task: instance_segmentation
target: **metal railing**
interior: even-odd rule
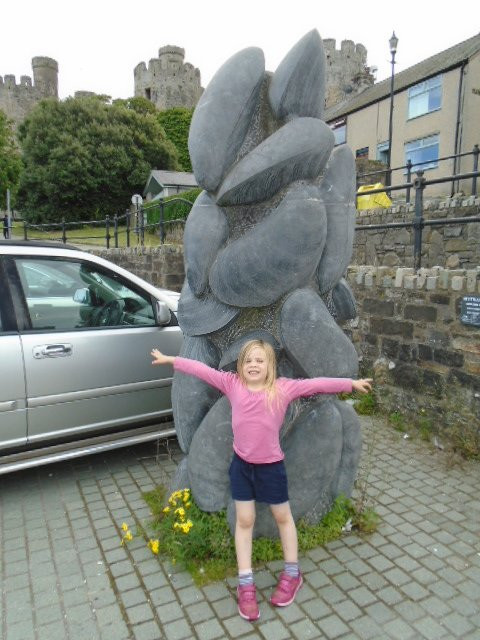
[[[64,244],[69,241],[78,244],[87,244],[85,240],[96,239],[104,239],[106,248],[110,248],[112,239],[114,248],[119,248],[119,236],[124,233],[126,237],[125,246],[130,247],[132,233],[136,239],[136,245],[144,246],[145,234],[150,230],[158,235],[161,245],[165,242],[168,225],[178,224],[185,225],[185,218],[171,219],[165,219],[166,208],[179,201],[185,204],[191,209],[193,203],[183,198],[174,198],[171,200],[158,202],[159,220],[152,223],[146,223],[149,207],[139,209],[135,212],[127,211],[124,215],[111,217],[107,216],[102,220],[77,222],[67,222],[63,219],[61,223],[35,224],[24,222],[24,239],[28,240],[28,229],[55,230],[61,230],[61,240]],[[414,228],[414,267],[418,270],[421,266],[422,240],[423,227],[459,224],[480,223],[480,216],[473,216],[458,218],[447,218],[427,219],[423,218],[424,204],[423,198],[425,188],[430,185],[472,179],[472,185],[476,185],[476,181],[480,174],[478,166],[475,171],[426,180],[424,176],[424,170],[416,171],[416,177],[400,185],[388,186],[362,193],[357,191],[357,197],[373,194],[405,190],[408,194],[413,187],[415,194],[414,216],[412,220],[393,223],[356,225],[356,231],[385,230],[396,228]],[[71,235],[69,231],[84,225],[104,228],[102,235],[82,236]],[[477,190],[472,188],[475,196]]]
[[[469,179],[476,180],[480,175],[477,167],[476,171],[448,176],[429,180],[425,179],[423,170],[417,171],[415,179],[401,185],[389,186],[383,188],[370,190],[364,193],[357,193],[357,196],[395,191],[415,189],[414,218],[410,221],[397,222],[378,224],[356,225],[356,231],[380,230],[385,230],[395,228],[413,228],[414,232],[414,269],[417,270],[421,268],[422,246],[422,235],[424,227],[458,224],[480,223],[480,216],[469,216],[458,218],[444,218],[430,219],[426,220],[423,216],[424,206],[423,197],[425,188],[430,185]]]
[[[186,204],[191,209],[193,203],[183,198],[173,198],[167,201],[160,200],[156,206],[141,207],[133,212],[128,210],[122,215],[107,216],[103,219],[67,222],[64,218],[60,223],[48,223],[34,224],[23,220],[23,232],[24,240],[34,239],[31,234],[29,239],[29,231],[39,231],[56,235],[48,239],[59,240],[64,244],[70,243],[97,246],[98,242],[90,243],[91,240],[104,240],[106,248],[118,248],[120,236],[125,235],[125,246],[139,245],[144,246],[146,233],[157,234],[161,245],[165,243],[166,235],[169,225],[185,224],[185,218],[165,219],[165,212],[168,207],[178,202]],[[74,234],[77,228],[93,227],[102,230],[101,234],[86,235]],[[158,207],[159,211],[159,222],[148,223],[148,211]],[[135,240],[132,244],[132,235]]]
[[[413,164],[409,159],[406,164],[398,167],[381,169],[365,173],[357,173],[356,178],[356,186],[358,190],[362,178],[374,176],[384,176],[386,185],[391,184],[391,177],[393,172],[403,170],[406,175],[406,184],[411,183],[413,170],[413,166],[418,167],[421,165],[431,164],[433,160],[429,160]],[[472,151],[442,157],[435,160],[435,162],[442,162],[450,160],[454,160],[454,174],[456,171],[457,159],[464,157],[472,156],[472,173],[475,174],[472,179],[472,195],[477,195],[477,177],[480,149],[478,144],[475,144]],[[406,203],[410,205],[410,187],[406,187]],[[454,195],[455,181],[452,181],[451,195]],[[395,190],[391,187],[389,187],[388,192]]]

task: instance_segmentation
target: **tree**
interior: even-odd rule
[[[141,96],[137,96],[126,99],[117,99],[112,103],[116,106],[123,106],[127,108],[135,111],[140,114],[157,114],[157,109],[153,103],[146,98]]]
[[[6,198],[7,190],[10,190],[13,199],[16,191],[22,167],[19,150],[16,146],[12,122],[8,120],[4,112],[0,110],[0,209],[6,208]]]
[[[188,148],[188,138],[190,125],[193,113],[193,109],[189,109],[181,107],[178,107],[158,112],[157,117],[161,125],[164,129],[168,139],[172,141],[178,152],[180,165],[184,171],[191,172],[192,168]]]
[[[57,222],[62,218],[72,221],[96,219],[122,212],[130,204],[131,194],[142,191],[152,167],[178,170],[177,153],[172,143],[168,141],[155,116],[149,113],[141,113],[123,104],[109,105],[97,97],[69,98],[63,102],[52,100],[41,101],[19,127],[19,135],[25,168],[20,183],[17,205],[30,222]]]

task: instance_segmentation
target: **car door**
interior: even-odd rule
[[[171,370],[151,367],[150,350],[156,346],[173,356],[178,352],[182,338],[178,326],[157,326],[154,310],[154,301],[148,292],[112,271],[87,260],[26,256],[13,258],[18,277],[17,286],[21,289],[25,320],[19,332],[24,355],[28,416],[28,441],[33,442],[106,431],[136,423],[154,422],[171,413]]]
[[[13,307],[9,288],[8,288],[3,260],[0,258],[0,452],[3,453],[10,448],[26,444],[27,428],[26,393],[23,360],[21,342],[13,312]]]

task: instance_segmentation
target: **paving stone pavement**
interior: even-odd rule
[[[303,639],[374,640],[445,639],[480,640],[480,507],[479,496],[480,464],[472,462],[451,466],[447,454],[431,449],[427,444],[406,439],[377,419],[363,418],[364,448],[357,492],[364,486],[382,520],[377,532],[369,536],[349,534],[300,558],[305,583],[293,605],[275,610],[267,601],[282,563],[269,563],[255,573],[261,596],[261,619],[253,625],[237,616],[234,579],[196,588],[188,574],[153,556],[141,539],[136,538],[126,547],[120,546],[121,522],[147,524],[150,514],[141,494],[168,480],[182,456],[175,440],[160,445],[148,444],[0,477],[1,640],[210,640],[221,639],[264,640]]]

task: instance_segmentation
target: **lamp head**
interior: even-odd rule
[[[396,36],[394,30],[393,33],[390,39],[389,38],[390,51],[392,54],[396,52],[398,43],[398,39]]]

